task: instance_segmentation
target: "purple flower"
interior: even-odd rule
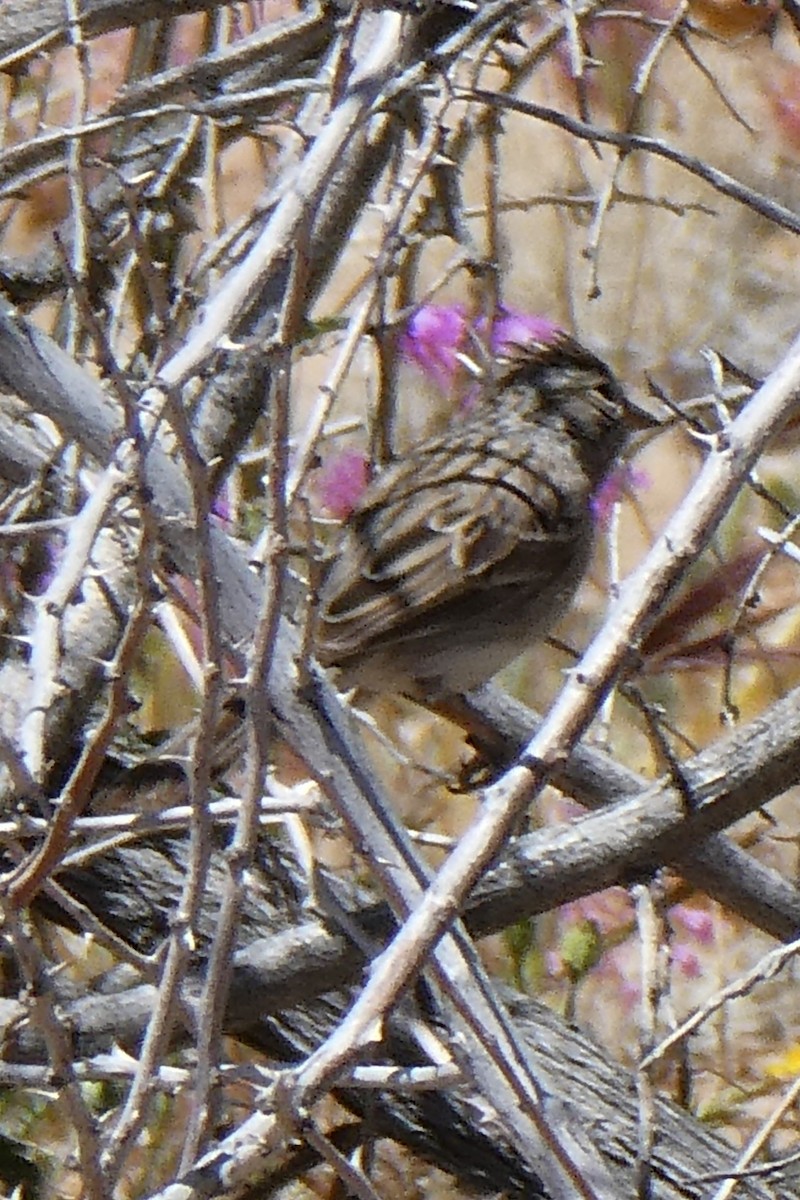
[[[646,472],[627,465],[612,472],[596,491],[591,502],[592,513],[597,524],[607,528],[614,506],[629,489],[643,491],[650,487],[651,481]]]
[[[507,349],[511,344],[524,346],[533,341],[545,343],[552,342],[561,330],[557,325],[545,317],[508,308],[501,306],[494,324],[490,341],[490,348],[495,353]]]
[[[324,507],[331,516],[341,520],[345,519],[353,510],[365,489],[368,481],[367,459],[363,453],[352,449],[346,449],[330,456],[318,472],[315,479],[315,489]]]
[[[702,974],[702,965],[696,952],[688,947],[685,943],[677,943],[672,948],[672,960],[675,966],[686,979],[699,979]]]
[[[443,305],[425,304],[413,314],[401,339],[400,352],[406,360],[415,363],[426,376],[444,393],[450,392],[459,366],[457,355],[459,351],[469,350],[469,323],[463,304]],[[559,327],[547,318],[500,306],[488,340],[486,317],[479,317],[472,326],[475,336],[482,341],[488,341],[492,352],[497,353],[515,344],[524,346],[533,341],[546,343],[553,340],[559,331]]]
[[[467,326],[463,305],[422,305],[411,318],[400,342],[401,353],[407,360],[413,362],[444,392],[448,391],[453,382],[458,364],[456,354],[464,343]]]
[[[231,506],[227,481],[225,481],[214,499],[213,499],[211,512],[220,522],[224,527],[229,527],[231,522]]]
[[[677,922],[700,943],[708,945],[714,942],[716,934],[716,923],[713,915],[704,909],[682,904],[677,904],[670,909],[670,919],[673,924]]]

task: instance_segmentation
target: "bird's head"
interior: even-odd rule
[[[523,415],[570,434],[575,440],[587,468],[598,481],[605,476],[612,462],[633,435],[657,428],[661,422],[629,398],[610,368],[599,358],[566,333],[556,330],[552,339],[508,344],[497,361],[495,396],[506,405],[510,404]]]

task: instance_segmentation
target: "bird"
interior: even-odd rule
[[[511,344],[494,360],[490,393],[467,417],[461,412],[443,433],[424,441],[383,469],[367,486],[345,524],[323,568],[314,631],[314,652],[320,666],[336,669],[344,687],[402,694],[425,701],[465,693],[487,681],[531,644],[546,636],[569,606],[589,564],[594,541],[592,499],[631,435],[657,422],[628,398],[609,367],[568,333],[558,330],[552,337]]]

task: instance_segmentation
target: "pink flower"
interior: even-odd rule
[[[704,909],[692,907],[684,904],[673,905],[670,911],[670,921],[674,924],[679,924],[701,944],[708,945],[714,942],[716,934],[715,921],[713,915]]]
[[[672,961],[683,976],[688,979],[695,979],[700,977],[702,973],[701,963],[698,954],[684,943],[678,943],[672,946]]]
[[[620,933],[630,926],[633,919],[632,903],[628,891],[621,887],[614,886],[576,901],[569,902],[561,907],[559,911],[560,922],[566,927],[588,921],[604,936]]]
[[[512,345],[524,346],[531,342],[549,343],[555,339],[560,330],[556,324],[544,317],[519,311],[501,306],[491,334],[490,347],[493,352],[503,351]]]
[[[401,355],[414,364],[443,392],[448,393],[453,385],[459,365],[457,355],[461,351],[469,351],[469,324],[463,304],[441,305],[428,304],[420,307],[411,318],[400,342]],[[514,344],[525,345],[532,341],[549,342],[558,334],[560,328],[547,318],[501,306],[488,339],[489,347],[494,354]],[[472,326],[475,336],[482,341],[486,342],[487,318],[479,317]]]
[[[456,353],[461,349],[465,339],[467,325],[463,305],[422,305],[411,318],[400,342],[401,353],[409,361],[413,362],[444,392],[448,391],[453,382],[458,364]]]
[[[367,485],[368,479],[367,459],[363,453],[352,449],[345,449],[330,456],[318,472],[315,479],[315,489],[323,506],[331,516],[341,520],[345,519],[357,504]]]
[[[566,974],[565,966],[560,954],[555,950],[549,949],[544,952],[543,958],[546,974],[554,979],[563,979]]]
[[[646,472],[630,466],[626,466],[613,472],[601,485],[594,494],[591,503],[592,512],[596,522],[603,527],[608,526],[614,506],[628,490],[647,490],[652,482]]]
[[[231,507],[227,482],[226,481],[212,502],[212,514],[217,518],[223,526],[229,527],[231,522]]]

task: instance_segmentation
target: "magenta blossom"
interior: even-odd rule
[[[612,886],[602,891],[563,905],[559,911],[560,923],[566,928],[589,921],[602,936],[616,935],[630,927],[633,917],[632,901],[627,890],[618,886]]]
[[[547,318],[511,309],[501,306],[494,323],[490,340],[491,350],[496,353],[506,350],[513,345],[526,345],[532,342],[548,343],[554,341],[561,329]],[[477,329],[482,332],[480,321]]]
[[[629,489],[643,491],[650,487],[651,481],[646,472],[627,465],[612,472],[595,493],[591,502],[592,513],[598,525],[605,528],[609,524],[614,507]]]
[[[214,498],[212,502],[212,513],[224,527],[230,527],[232,515],[228,484],[225,480],[220,490]]]
[[[702,966],[698,953],[683,943],[678,943],[672,947],[672,962],[683,977],[689,979],[696,979],[702,977]]]
[[[323,506],[331,516],[342,521],[349,516],[367,486],[368,478],[367,458],[362,452],[352,449],[346,449],[329,456],[317,474],[315,480],[315,489]]]
[[[698,908],[683,904],[676,904],[670,910],[670,920],[673,925],[679,924],[701,944],[708,945],[714,942],[716,935],[716,923],[713,915],[703,908]]]
[[[409,361],[413,362],[444,392],[448,391],[454,379],[458,364],[456,353],[463,348],[466,336],[467,324],[463,305],[424,305],[416,311],[409,321],[400,343],[401,354]]]
[[[424,374],[444,393],[451,391],[459,365],[457,353],[470,350],[470,325],[463,304],[443,305],[425,304],[413,314],[401,339],[400,350],[405,359],[416,364]],[[500,306],[488,340],[492,353],[500,352],[515,344],[525,345],[533,341],[546,342],[553,341],[560,328],[547,318]],[[487,322],[486,317],[479,317],[472,326],[475,337],[482,342],[486,342]]]

